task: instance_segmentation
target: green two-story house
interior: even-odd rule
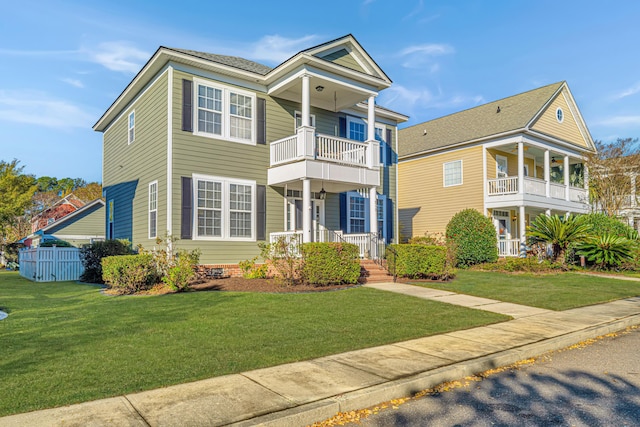
[[[392,82],[351,34],[302,51],[274,68],[241,58],[165,47],[160,47],[93,127],[103,133],[103,185],[106,204],[106,238],[127,238],[135,245],[152,248],[157,237],[174,236],[177,248],[201,249],[201,263],[215,265],[235,264],[259,254],[258,243],[281,238],[304,242],[319,241],[347,241],[360,245],[361,256],[373,256],[381,241],[393,241],[397,235],[397,125],[408,117],[376,105],[376,96]]]

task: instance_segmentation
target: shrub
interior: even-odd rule
[[[270,244],[260,243],[261,254],[262,258],[266,260],[268,266],[271,266],[275,274],[275,278],[282,281],[286,286],[294,285],[300,281],[301,277],[301,271],[302,261],[300,257],[299,249],[301,245],[297,238],[289,239],[285,237],[280,237]]]
[[[115,288],[122,293],[134,293],[139,291],[148,289],[157,283],[158,278],[155,266],[153,264],[151,254],[140,254],[136,255],[126,255],[106,257],[102,259],[103,279],[110,287]]]
[[[578,244],[583,241],[588,237],[591,227],[586,221],[586,216],[582,215],[575,216],[571,215],[567,215],[563,217],[556,215],[551,216],[543,215],[538,215],[529,227],[527,227],[527,236],[530,244],[541,243],[552,244],[552,260],[562,265],[566,264],[565,256],[568,248],[573,244]]]
[[[598,235],[609,234],[613,236],[625,237],[630,238],[630,233],[634,232],[633,228],[616,218],[607,216],[606,214],[600,213],[591,213],[584,216],[585,223],[590,225],[591,232]]]
[[[431,233],[427,232],[424,236],[415,236],[409,239],[408,242],[410,244],[435,245],[440,246],[444,246],[446,243],[444,236],[440,233]]]
[[[40,247],[58,247],[65,248],[74,247],[72,244],[66,241],[57,239],[56,240],[52,240],[43,242],[40,244]]]
[[[388,257],[389,269],[396,272],[398,276],[415,279],[426,278],[437,280],[446,280],[453,277],[454,273],[447,254],[448,250],[445,246],[428,245],[420,244],[394,244],[390,246],[392,250],[388,251]]]
[[[95,242],[80,249],[80,257],[84,267],[84,271],[80,278],[82,281],[90,283],[104,283],[102,277],[102,266],[101,262],[103,258],[110,256],[125,255],[129,255],[133,253],[129,241],[125,240],[107,240]]]
[[[248,260],[240,261],[238,264],[243,273],[243,277],[249,279],[263,279],[267,277],[268,269],[268,264],[264,264],[256,265],[256,261],[258,258],[256,255],[252,260]]]
[[[486,263],[478,265],[477,268],[484,271],[509,272],[541,273],[558,271],[564,269],[561,265],[552,263],[547,260],[539,260],[536,258],[511,258],[501,259],[494,263]]]
[[[196,249],[189,251],[184,249],[174,250],[174,244],[178,239],[171,236],[165,236],[165,238],[156,238],[156,243],[159,247],[149,251],[140,245],[138,247],[140,254],[149,254],[152,258],[152,263],[160,280],[175,291],[182,291],[186,290],[191,282],[196,276],[195,268],[199,262],[200,250]]]
[[[462,267],[469,266],[485,262],[494,262],[498,259],[497,236],[495,228],[491,220],[483,215],[475,209],[465,209],[454,215],[447,225],[446,232],[446,238],[448,243],[454,250],[456,266]]]
[[[360,276],[359,249],[356,245],[347,243],[329,243],[316,242],[312,243],[306,243],[301,246],[303,258],[302,273],[303,280],[308,283],[319,286],[348,283],[353,284],[357,283]]]
[[[634,250],[634,246],[631,240],[623,237],[606,233],[598,236],[591,236],[578,246],[577,253],[586,257],[589,262],[594,262],[597,267],[607,269],[619,267],[625,262],[631,261]]]

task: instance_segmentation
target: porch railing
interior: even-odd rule
[[[566,185],[552,182],[550,184],[550,196],[551,198],[560,199],[565,199]]]
[[[359,258],[368,258],[376,260],[384,258],[386,246],[384,240],[373,233],[363,233],[345,234],[340,231],[327,230],[323,230],[315,234],[317,241],[326,242],[341,242],[354,244],[359,248]],[[270,234],[270,243],[274,243],[282,239],[289,246],[292,253],[296,256],[300,256],[300,246],[303,240],[302,231],[287,231],[285,232],[276,232]]]
[[[570,186],[569,188],[569,192],[570,200],[576,202],[588,203],[588,192],[586,189],[577,187]]]
[[[501,257],[516,257],[520,255],[520,246],[521,244],[520,239],[505,239],[503,240],[498,240],[498,255]]]
[[[316,134],[309,143],[313,144],[310,150],[298,143],[298,138],[303,137],[299,135],[294,135],[275,141],[270,144],[270,160],[272,166],[296,161],[305,158],[305,153],[313,153],[312,158],[324,161],[362,167],[366,167],[367,163],[369,144],[351,140],[323,134]]]
[[[542,196],[546,196],[546,181],[541,179],[529,177],[524,177],[524,189],[525,193],[537,195]]]
[[[512,194],[518,192],[518,177],[507,177],[503,178],[492,179],[488,180],[488,194],[493,195]]]

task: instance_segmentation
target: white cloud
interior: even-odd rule
[[[72,128],[76,127],[85,128],[91,127],[92,121],[95,117],[87,112],[82,108],[67,101],[49,98],[45,93],[33,91],[14,91],[10,92],[6,91],[0,91],[0,120],[54,128]]]
[[[97,48],[89,49],[85,49],[92,61],[101,65],[110,70],[124,72],[134,73],[140,70],[143,64],[150,58],[151,54],[137,48],[130,43],[125,41],[119,41],[115,42],[105,42],[98,45]]]
[[[60,80],[72,86],[79,88],[84,88],[84,85],[81,80],[69,78],[63,78]]]
[[[424,2],[423,0],[419,0],[417,4],[411,12],[401,19],[406,20],[410,19],[421,12],[422,11],[424,6]]]
[[[593,125],[608,126],[636,126],[640,125],[640,115],[625,115],[621,116],[615,116],[598,121]]]
[[[635,94],[640,92],[640,82],[639,82],[634,85],[613,96],[614,99],[621,99]]]
[[[399,55],[404,59],[402,66],[406,68],[419,69],[428,69],[432,74],[440,70],[440,65],[434,58],[439,56],[448,55],[455,53],[455,49],[451,45],[445,44],[423,44],[421,45],[415,45],[407,47],[400,51]]]
[[[277,63],[281,63],[300,51],[309,47],[314,41],[318,39],[318,35],[310,35],[295,39],[291,39],[276,35],[269,35],[262,38],[252,46],[252,51],[248,56],[256,60],[263,60]]]

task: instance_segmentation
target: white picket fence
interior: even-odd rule
[[[76,248],[67,248],[49,247],[25,249],[19,252],[19,257],[20,275],[27,279],[38,282],[67,281],[79,280],[80,276],[83,272],[84,268],[80,258],[80,249]]]

